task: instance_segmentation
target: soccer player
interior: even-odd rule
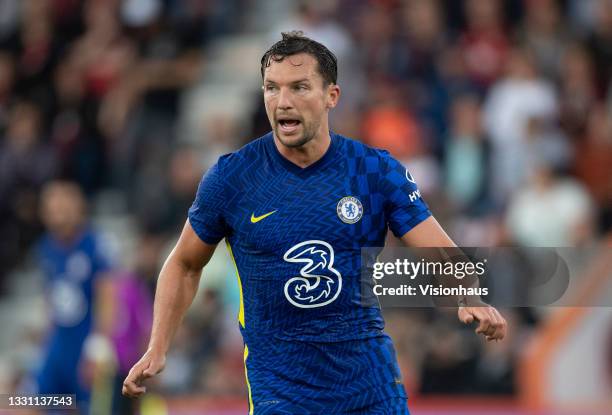
[[[78,413],[87,414],[91,390],[82,376],[84,357],[84,345],[98,317],[94,313],[94,303],[98,301],[104,275],[110,271],[111,263],[107,250],[99,235],[87,225],[86,202],[80,189],[76,183],[65,181],[55,181],[48,184],[42,192],[41,205],[41,215],[48,232],[43,236],[37,247],[38,258],[46,278],[45,292],[48,301],[51,326],[46,343],[46,348],[43,365],[38,375],[38,394],[76,394]]]
[[[407,414],[406,396],[391,340],[383,330],[384,323],[379,307],[364,307],[360,301],[360,256],[362,247],[383,247],[388,227],[409,247],[449,247],[455,245],[432,216],[408,171],[385,151],[374,149],[329,131],[328,112],[337,105],[340,95],[335,57],[324,45],[291,31],[269,49],[262,58],[263,96],[272,131],[232,154],[223,156],[203,177],[180,238],[161,271],[154,306],[154,321],[148,350],[126,377],[122,393],[136,398],[146,391],[143,381],[162,371],[172,337],[195,294],[202,269],[211,257],[217,244],[225,238],[237,268],[241,297],[238,319],[244,342],[244,357],[250,414]],[[479,321],[477,331],[490,340],[504,338],[507,323],[495,309],[482,303],[457,308],[462,322]]]

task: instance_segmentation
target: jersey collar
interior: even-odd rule
[[[291,172],[298,175],[303,175],[321,168],[328,164],[332,160],[333,160],[337,150],[339,139],[336,134],[330,130],[330,135],[331,143],[324,155],[319,160],[304,168],[301,167],[292,162],[280,153],[274,142],[273,132],[270,132],[266,138],[266,143],[273,158],[281,164],[285,168]]]

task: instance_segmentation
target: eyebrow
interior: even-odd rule
[[[290,84],[308,83],[312,82],[309,79],[305,78],[297,80],[294,81],[291,81]],[[263,83],[270,84],[275,84],[278,83],[273,80],[267,80]]]

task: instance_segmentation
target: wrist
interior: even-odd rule
[[[479,296],[462,296],[457,299],[457,305],[460,307],[479,307],[488,306],[488,304],[483,301]]]
[[[167,354],[168,347],[162,344],[152,343],[148,345],[147,352],[147,353],[158,356]]]

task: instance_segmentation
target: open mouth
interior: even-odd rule
[[[279,126],[281,130],[285,133],[291,133],[297,130],[297,129],[301,123],[299,120],[295,119],[283,119],[278,121]]]

